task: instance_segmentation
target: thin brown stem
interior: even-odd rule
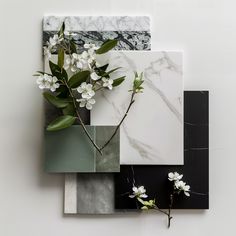
[[[133,91],[131,97],[129,105],[123,117],[119,123],[116,127],[115,131],[113,133],[106,143],[100,148],[101,151],[108,145],[116,134],[120,127],[123,122],[128,114],[129,111],[133,103],[135,102],[134,97],[134,96],[136,93],[137,92]]]
[[[172,194],[170,194],[170,202],[168,212],[168,228],[170,228],[171,219],[173,218],[171,215],[171,210],[173,206],[174,195]]]
[[[71,89],[66,82],[64,82],[69,91],[70,95],[72,99],[73,103],[76,113],[77,116],[84,131],[87,136],[91,142],[98,152],[102,155],[102,151],[101,150],[94,141],[90,135],[87,130],[79,113],[78,110],[76,102],[76,99],[74,97]]]

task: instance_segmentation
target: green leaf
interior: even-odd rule
[[[117,45],[118,41],[119,40],[114,39],[112,40],[108,40],[102,44],[102,45],[96,52],[96,54],[103,54],[111,50],[112,49]]]
[[[51,72],[53,76],[57,76],[58,73],[61,74],[61,68],[56,64],[51,61],[49,61],[49,65]]]
[[[72,102],[72,100],[68,98],[67,99],[59,98],[48,92],[44,92],[43,95],[46,100],[58,108],[66,108],[64,107],[68,106],[68,104]]]
[[[105,72],[109,65],[110,64],[106,64],[100,67],[98,67],[98,69]]]
[[[51,61],[49,61],[49,65],[52,75],[57,77],[59,79],[64,80],[62,79],[68,80],[68,76],[67,73],[64,68],[61,68],[56,64]]]
[[[148,207],[146,206],[141,207],[142,210],[148,210]]]
[[[119,86],[125,79],[125,76],[118,78],[113,80],[113,85],[112,83],[113,87]]]
[[[61,68],[63,68],[64,64],[64,49],[61,47],[59,47],[58,52],[58,66]]]
[[[59,31],[58,32],[58,36],[62,35],[63,33],[64,35],[65,26],[65,22],[63,22],[61,27]]]
[[[57,97],[60,98],[67,98],[69,96],[69,92],[68,88],[64,85],[60,85],[60,87],[56,90],[57,92]]]
[[[81,83],[86,82],[86,81],[88,78],[90,74],[90,71],[82,71],[80,72],[79,72],[75,74],[69,79],[68,84],[71,88],[78,88],[76,87],[80,86]]]
[[[119,69],[123,67],[118,67],[116,68],[115,68],[109,71],[104,73],[102,76],[107,78],[111,77],[109,75]]]
[[[70,40],[70,46],[71,54],[76,53],[77,53],[76,47],[76,43],[75,45],[74,41]]]
[[[69,105],[65,107],[62,111],[64,115],[69,115],[74,116],[76,113],[74,106],[71,102]]]
[[[48,131],[56,131],[66,128],[70,127],[75,121],[76,119],[77,118],[69,115],[64,115],[66,116],[61,116],[56,119],[48,125],[47,130]]]
[[[136,80],[135,78],[134,83],[134,89],[139,89],[139,87],[143,84],[144,80]]]

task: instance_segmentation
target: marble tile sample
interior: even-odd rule
[[[119,130],[114,137],[104,150],[102,157],[93,146],[90,141],[87,137],[86,137],[81,125],[77,125],[58,131],[53,132],[45,131],[45,171],[51,173],[65,173],[72,172],[70,173],[83,172],[119,172],[120,168],[119,153]],[[114,131],[116,127],[112,126],[86,126],[89,133],[95,142],[99,144],[103,144],[110,138]]]
[[[109,54],[109,68],[121,67],[121,69],[112,74],[112,78],[117,78],[126,75],[126,80],[112,92],[106,91],[99,92],[95,95],[96,103],[90,114],[91,125],[117,125],[125,113],[130,100],[131,93],[128,92],[132,87],[134,75],[134,71],[140,72],[144,71],[144,82],[143,84],[144,90],[142,94],[137,94],[135,98],[135,102],[130,110],[128,115],[121,127],[121,138],[120,142],[121,152],[121,164],[145,165],[168,164],[183,164],[183,89],[182,66],[182,52],[155,52],[121,51],[123,52],[114,51]]]
[[[133,210],[137,208],[135,202],[128,198],[127,195],[133,183],[133,176],[135,176],[135,181],[137,185],[146,184],[150,197],[155,197],[156,196],[161,208],[167,208],[168,202],[168,187],[167,174],[171,171],[177,171],[184,174],[185,179],[191,186],[192,193],[190,198],[185,199],[181,202],[181,198],[175,203],[174,208],[177,209],[209,209],[209,124],[209,112],[208,91],[185,91],[184,94],[185,97],[184,102],[184,144],[185,148],[184,157],[184,165],[164,165],[142,166],[122,165],[120,173],[115,174],[115,182],[113,182],[116,195],[115,196],[115,204],[117,209],[114,209],[114,213],[121,210]],[[80,174],[66,174],[65,187],[64,210],[65,213],[80,213],[77,209],[77,181],[80,177]],[[111,179],[113,179],[114,174],[105,174]],[[99,212],[102,214],[108,214],[105,210]],[[93,174],[93,178],[96,178],[97,174]],[[114,195],[110,197],[114,200]],[[103,184],[98,182],[97,182],[97,184]],[[81,185],[83,183],[79,181]]]
[[[115,38],[119,40],[117,47],[114,49],[121,50],[150,50],[150,18],[146,16],[67,16],[63,17],[59,16],[45,16],[43,22],[43,44],[45,45],[48,38],[54,34],[60,27],[63,21],[65,21],[66,30],[71,31],[75,34],[73,37],[78,47],[82,47],[84,43],[96,43],[98,46],[108,39],[113,39]]]

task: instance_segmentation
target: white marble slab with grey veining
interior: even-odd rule
[[[109,68],[123,67],[112,75],[113,79],[126,75],[126,79],[123,84],[111,91],[98,92],[95,97],[97,103],[91,111],[91,125],[114,125],[118,124],[125,112],[129,103],[131,93],[127,91],[132,88],[133,79],[135,70],[139,73],[144,72],[144,90],[142,94],[137,94],[135,98],[135,102],[132,107],[120,130],[120,158],[121,164],[141,165],[172,164],[183,164],[183,88],[182,65],[182,52],[163,52],[159,51],[155,52],[123,51],[114,51],[109,54]]]
[[[75,31],[150,31],[150,18],[147,16],[44,16],[43,25],[43,31],[56,31],[60,28],[63,21],[65,22],[65,26],[66,30]]]

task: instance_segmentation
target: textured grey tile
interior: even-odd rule
[[[105,174],[77,174],[77,213],[84,214],[109,214],[114,213],[114,186],[113,175]]]

